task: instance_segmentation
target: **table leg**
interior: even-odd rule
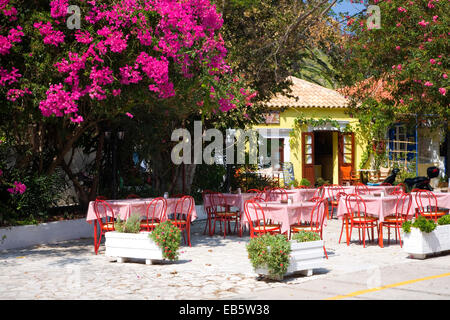
[[[349,232],[348,225],[349,221],[348,216],[344,216],[344,218],[346,221],[345,220],[346,234],[347,244],[348,246],[350,241],[349,236]]]
[[[383,242],[383,228],[382,221],[379,225],[379,245],[382,249],[384,247]]]

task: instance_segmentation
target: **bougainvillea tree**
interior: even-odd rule
[[[54,172],[58,167],[62,167],[72,180],[80,195],[80,200],[85,203],[95,194],[95,185],[91,187],[91,194],[85,194],[70,167],[69,153],[87,132],[97,137],[109,122],[122,117],[134,118],[133,109],[138,108],[147,112],[161,112],[161,108],[179,110],[180,115],[192,113],[228,112],[233,109],[250,107],[254,92],[240,86],[240,80],[234,75],[226,60],[227,51],[219,31],[223,22],[214,5],[208,0],[180,0],[70,1],[66,0],[38,1],[0,0],[0,8],[2,21],[0,35],[0,92],[6,102],[1,109],[2,117],[11,121],[2,123],[2,136],[16,142],[17,148],[24,148],[23,156],[16,160],[16,166],[31,166],[48,173]],[[76,5],[80,10],[80,29],[70,27],[68,20],[77,19],[73,12],[68,12],[69,5]],[[97,149],[97,156],[101,156],[101,150]]]
[[[370,17],[366,14],[362,14],[347,21],[348,39],[346,50],[347,58],[342,64],[342,69],[348,84],[353,85],[350,94],[359,110],[365,113],[370,113],[378,104],[378,113],[382,107],[386,113],[390,112],[397,119],[416,121],[426,120],[438,125],[448,122],[450,113],[448,94],[449,86],[448,76],[449,70],[448,43],[450,2],[441,0],[389,0],[379,1],[375,0],[372,4],[380,6],[381,28],[371,28]]]

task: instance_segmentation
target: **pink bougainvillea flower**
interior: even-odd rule
[[[126,114],[129,118],[133,118],[134,117],[131,113],[127,112]]]
[[[449,76],[445,73],[442,75],[444,79],[447,79],[448,77]]]
[[[433,17],[433,22],[436,22],[438,18],[438,16],[436,15],[434,16]]]
[[[446,89],[444,88],[439,88],[439,92],[444,96],[446,95]]]
[[[23,194],[26,190],[26,186],[20,182],[16,181],[14,183],[14,187],[12,188],[7,189],[7,191],[13,194]]]
[[[436,60],[435,59],[431,59],[428,61],[432,64],[436,64]]]
[[[424,86],[430,87],[433,86],[433,83],[429,82],[431,81],[426,81],[424,84]]]
[[[424,27],[425,27],[430,23],[425,21],[425,20],[423,20],[418,23],[418,24]]]
[[[396,46],[396,48],[395,48],[397,51],[401,49],[401,47],[400,46]]]

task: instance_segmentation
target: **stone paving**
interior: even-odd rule
[[[192,247],[182,246],[180,250],[180,260],[176,262],[165,262],[149,265],[139,261],[119,263],[104,254],[104,244],[96,256],[93,252],[93,239],[83,239],[33,247],[25,249],[7,250],[0,253],[0,299],[52,299],[85,299],[108,300],[121,299],[184,300],[231,299],[249,295],[260,290],[273,288],[292,287],[303,282],[351,272],[367,270],[367,281],[375,281],[372,276],[375,269],[410,262],[405,253],[395,241],[381,249],[376,243],[370,243],[364,248],[357,240],[357,231],[353,235],[353,240],[350,246],[338,242],[341,226],[341,220],[330,220],[324,231],[324,238],[329,257],[324,268],[315,270],[313,276],[309,277],[298,275],[285,277],[284,281],[276,282],[260,279],[254,272],[248,259],[245,247],[249,239],[248,233],[241,238],[233,234],[226,237],[217,234],[212,237],[202,235],[205,221],[200,220],[193,223],[191,233]]]

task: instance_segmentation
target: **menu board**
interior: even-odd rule
[[[283,165],[283,173],[284,185],[287,186],[295,180],[294,171],[293,165],[292,162],[284,162]]]

